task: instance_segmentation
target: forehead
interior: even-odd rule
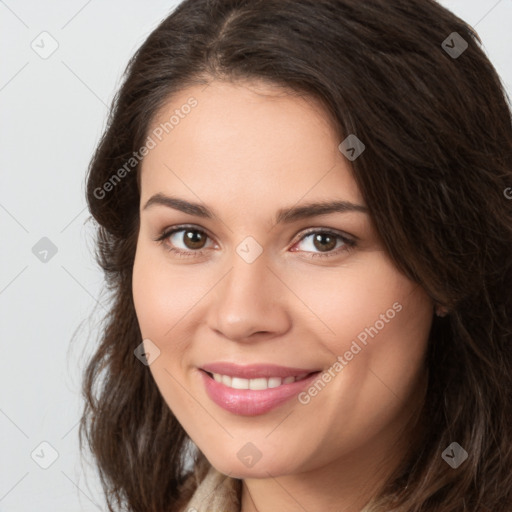
[[[156,115],[148,132],[156,144],[143,159],[141,171],[141,203],[151,195],[158,192],[180,194],[196,201],[200,199],[215,204],[255,206],[265,204],[281,205],[298,202],[303,198],[309,201],[327,196],[336,197],[362,204],[363,200],[353,178],[350,166],[338,149],[339,136],[330,117],[320,102],[311,97],[300,96],[292,92],[257,82],[247,83],[212,82],[207,86],[195,86],[187,88],[174,95]]]

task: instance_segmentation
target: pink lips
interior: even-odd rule
[[[218,405],[231,413],[249,416],[259,415],[269,411],[295,396],[316,378],[319,370],[285,367],[274,365],[261,364],[245,366],[241,366],[231,363],[214,363],[201,366],[200,371],[208,396]],[[283,378],[308,374],[304,379],[287,384],[283,384],[277,387],[261,390],[235,389],[214,380],[207,372],[248,379],[278,377]]]

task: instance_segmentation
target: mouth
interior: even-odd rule
[[[213,402],[225,410],[233,414],[245,416],[252,416],[264,414],[292,399],[316,379],[322,370],[310,370],[302,368],[292,368],[265,364],[245,366],[241,366],[230,363],[215,363],[198,369],[206,393]]]

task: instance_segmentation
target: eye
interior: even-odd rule
[[[156,240],[157,241],[164,245],[167,250],[174,253],[180,257],[199,256],[204,253],[205,242],[209,237],[204,231],[191,226],[181,226],[163,231]],[[185,247],[183,248],[179,247],[180,244]]]
[[[293,246],[294,248],[301,243],[306,247],[300,251],[311,252],[310,257],[332,257],[349,250],[356,246],[356,241],[351,239],[344,235],[328,230],[318,228],[308,232],[302,236],[298,243]],[[313,252],[318,249],[321,252]],[[298,249],[292,249],[292,251],[296,251]]]

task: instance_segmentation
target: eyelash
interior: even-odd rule
[[[210,238],[206,232],[191,225],[183,225],[168,229],[163,231],[155,240],[168,251],[173,253],[180,258],[193,257],[201,257],[206,250],[203,249],[195,251],[191,250],[186,251],[171,247],[165,242],[167,238],[176,233],[182,231],[196,231]],[[338,233],[328,229],[313,228],[303,234],[301,238],[296,242],[294,244],[301,242],[309,236],[316,234],[326,234],[340,239],[345,245],[327,253],[308,253],[310,254],[309,258],[321,257],[321,258],[338,256],[340,253],[349,251],[357,245],[356,241]]]

